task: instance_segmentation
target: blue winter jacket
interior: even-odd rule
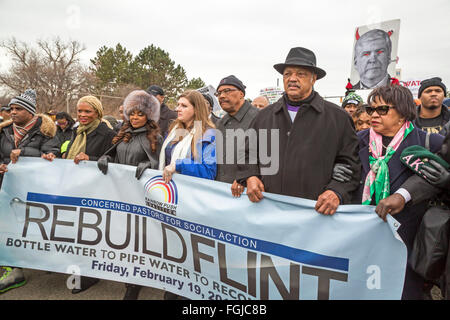
[[[195,159],[190,151],[191,156],[189,158],[181,159],[176,160],[176,172],[186,175],[198,177],[208,179],[214,180],[216,176],[217,172],[216,147],[216,138],[215,129],[207,129],[201,139],[197,142],[196,146],[197,152],[202,151],[201,155],[199,154]]]

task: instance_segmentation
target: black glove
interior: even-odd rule
[[[354,172],[351,170],[351,166],[347,164],[336,163],[333,169],[333,173],[332,178],[333,179],[337,181],[345,183],[350,181]]]
[[[429,183],[440,188],[446,188],[450,187],[450,172],[445,169],[442,165],[437,162],[433,160],[428,161],[433,167],[429,166],[422,166],[422,172],[426,178]]]
[[[150,161],[146,161],[144,162],[140,162],[137,167],[135,175],[136,179],[138,180],[140,179],[142,175],[145,170],[152,167],[152,162]]]
[[[108,163],[112,161],[112,160],[111,156],[105,155],[104,155],[100,157],[97,162],[97,165],[101,172],[106,175],[107,173],[108,167]]]

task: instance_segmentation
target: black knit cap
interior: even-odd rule
[[[446,93],[446,87],[441,78],[437,77],[432,77],[434,78],[427,79],[422,81],[419,90],[418,95],[419,99],[423,91],[427,88],[431,86],[438,86],[442,88],[444,92],[444,96]]]
[[[211,107],[215,106],[214,105],[214,103],[212,97],[207,93],[202,93],[203,97],[207,100]]]
[[[233,75],[230,75],[230,76],[223,78],[218,85],[216,90],[218,90],[220,86],[225,85],[231,85],[235,87],[244,93],[245,96],[245,92],[246,86],[242,83],[243,82]]]
[[[159,95],[163,96],[165,95],[163,90],[160,86],[154,85],[150,85],[152,86],[148,87],[146,91],[154,96]]]

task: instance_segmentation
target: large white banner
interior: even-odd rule
[[[314,211],[314,201],[266,193],[261,203],[251,203],[245,195],[240,198],[232,198],[229,184],[175,174],[170,185],[163,182],[160,171],[147,170],[139,181],[134,177],[135,167],[110,163],[107,175],[100,173],[95,162],[85,161],[76,166],[73,161],[56,159],[53,163],[37,158],[21,158],[17,163],[9,165],[0,194],[0,264],[65,273],[72,273],[159,288],[193,299],[239,299],[243,300],[272,299],[399,299],[402,293],[406,261],[406,247],[396,234],[398,224],[391,216],[386,224],[376,214],[371,206],[341,206],[334,216],[324,216]]]

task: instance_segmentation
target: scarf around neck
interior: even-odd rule
[[[413,124],[409,121],[406,121],[394,137],[386,149],[385,155],[382,156],[383,147],[382,140],[382,135],[375,132],[372,127],[370,130],[369,147],[370,154],[369,156],[370,170],[366,177],[363,191],[362,204],[365,205],[370,205],[375,194],[375,203],[378,204],[380,200],[384,199],[390,195],[390,181],[388,163],[400,145],[414,128]]]
[[[194,127],[182,140],[177,143],[173,150],[170,164],[174,164],[178,159],[182,159],[187,158],[190,151],[192,140],[195,135],[196,131],[195,125]],[[175,126],[170,132],[165,140],[163,144],[160,152],[159,165],[159,170],[163,170],[166,162],[165,157],[165,150],[167,146],[172,140],[176,138],[178,126]]]
[[[14,137],[15,146],[17,149],[19,145],[22,140],[32,128],[33,128],[37,121],[38,117],[34,116],[26,125],[22,127],[17,125],[13,123],[13,127]]]
[[[91,133],[100,125],[101,121],[100,119],[95,119],[90,123],[86,125],[81,125],[77,128],[76,137],[73,143],[68,152],[66,159],[74,159],[78,154],[82,152],[86,152],[86,146],[87,136]]]
[[[313,90],[309,96],[305,99],[298,101],[290,101],[286,93],[283,94],[283,98],[284,98],[286,104],[291,106],[298,107],[302,106],[302,105],[311,103],[314,98],[315,98],[316,92]]]

